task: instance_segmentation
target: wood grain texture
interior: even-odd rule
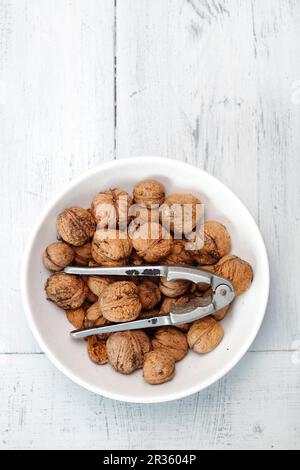
[[[203,0],[139,0],[124,0],[117,3],[117,93],[118,99],[117,156],[152,154],[187,161],[208,171],[226,183],[246,204],[260,226],[270,255],[272,282],[271,298],[266,321],[254,346],[255,350],[272,350],[289,349],[294,338],[300,338],[300,295],[297,284],[299,278],[297,267],[300,251],[297,241],[300,235],[299,215],[300,199],[298,177],[300,169],[299,148],[300,107],[292,103],[293,84],[299,75],[300,44],[297,38],[300,25],[300,2],[277,0],[223,0],[218,2]]]
[[[298,348],[300,337],[298,270],[300,227],[300,195],[298,179],[300,172],[300,67],[300,47],[298,37],[300,22],[300,0],[32,0],[0,0],[0,205],[2,213],[0,239],[0,297],[1,301],[0,330],[0,448],[151,448],[300,449],[299,366],[291,363],[292,349]],[[56,371],[39,349],[32,337],[24,317],[20,296],[19,275],[23,249],[32,225],[47,201],[69,181],[89,168],[109,159],[151,154],[186,161],[208,171],[229,185],[246,204],[260,225],[270,255],[272,288],[267,318],[252,350],[228,376],[204,392],[181,401],[162,405],[132,405],[106,400],[84,391]]]
[[[0,351],[30,352],[39,350],[32,338],[24,318],[20,294],[19,277],[23,249],[32,226],[47,201],[57,193],[64,185],[87,169],[114,157],[114,59],[113,46],[114,4],[109,0],[70,1],[66,0],[0,0],[0,80],[5,88],[0,106],[1,134],[0,151],[1,155],[0,192],[2,217],[1,244],[1,264],[8,267],[0,272],[1,315],[0,320]]]
[[[79,388],[51,366],[43,355],[22,355],[1,357],[1,370],[5,380],[0,382],[1,406],[5,406],[7,411],[0,414],[0,447],[7,449],[37,449],[42,448],[99,449],[209,449],[294,449],[300,447],[300,384],[299,367],[292,365],[290,353],[248,353],[247,357],[225,378],[204,392],[182,400],[160,405],[143,405],[127,404],[104,399]]]

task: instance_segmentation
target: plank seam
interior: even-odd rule
[[[114,160],[116,160],[117,150],[117,0],[114,0],[114,26],[113,39],[114,61]]]

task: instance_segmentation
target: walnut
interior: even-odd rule
[[[166,277],[162,277],[160,283],[160,289],[163,294],[168,297],[177,297],[182,295],[186,293],[190,288],[191,284],[189,281],[185,280],[180,280],[168,281]]]
[[[197,321],[192,325],[187,335],[189,347],[199,354],[203,354],[208,353],[214,350],[221,342],[224,336],[224,331],[220,323],[210,316]]]
[[[130,261],[130,265],[137,266],[141,266],[145,263],[144,262],[143,258],[138,255],[135,250],[133,250],[131,256]]]
[[[93,237],[96,227],[95,221],[93,217],[89,211],[85,209],[78,207],[73,207],[66,209],[58,215],[56,224],[58,233],[63,240],[71,245],[76,246],[81,246],[90,240],[89,239]]]
[[[149,310],[153,309],[160,301],[161,299],[161,293],[157,285],[151,281],[146,280],[141,282],[138,286],[138,293],[141,305],[142,305],[142,309]]]
[[[72,263],[74,258],[74,252],[72,248],[68,245],[64,243],[60,242],[56,242],[49,245],[46,249],[43,255],[43,262],[45,267],[51,271],[57,272],[62,271],[66,267]]]
[[[145,205],[140,205],[134,204],[130,209],[130,213],[131,217],[135,224],[139,224],[140,225],[146,222],[149,223],[154,222],[159,223],[159,207],[157,206],[148,207]]]
[[[251,265],[247,262],[236,256],[229,255],[221,259],[214,267],[214,271],[217,275],[222,276],[229,280],[234,285],[236,295],[238,296],[244,293],[250,286],[253,280],[253,271]]]
[[[94,236],[92,244],[92,255],[94,259],[99,265],[108,266],[117,266],[126,265],[131,254],[132,250],[132,244],[126,233],[111,229],[104,229],[102,230],[97,230]]]
[[[134,201],[138,204],[144,205],[148,207],[155,205],[159,205],[163,204],[165,197],[165,189],[163,184],[156,180],[148,179],[140,182],[134,187],[133,193],[134,197]]]
[[[129,374],[138,369],[143,367],[144,359],[144,355],[151,350],[151,344],[146,334],[142,331],[137,330],[135,331],[128,331],[112,333],[108,339],[106,344],[108,357],[110,364],[119,372],[123,374]]]
[[[230,304],[216,312],[212,317],[217,321],[221,321],[226,317],[229,312],[231,305],[232,304]]]
[[[158,329],[157,329],[152,340],[152,346],[154,350],[162,348],[167,350],[174,358],[176,362],[181,360],[187,354],[188,350],[188,345],[186,337],[183,333],[176,328],[172,327],[163,327]]]
[[[137,286],[134,283],[126,281],[120,281],[112,284],[103,291],[99,301],[101,310],[104,317],[110,321],[118,323],[119,322],[124,322],[134,320],[139,316],[142,306],[139,299]]]
[[[77,329],[82,329],[84,324],[85,316],[85,312],[84,308],[80,307],[75,309],[69,310],[66,311],[66,315],[69,322]]]
[[[87,299],[86,297],[87,302],[88,302],[92,304],[98,301],[98,296],[96,296],[87,286]]]
[[[87,346],[88,354],[91,360],[95,363],[99,365],[103,365],[108,363],[108,357],[106,347],[106,342],[98,336],[94,335],[95,336],[90,336],[87,341]]]
[[[108,320],[104,318],[100,307],[100,303],[98,299],[97,301],[90,305],[86,312],[85,323],[85,327],[89,328],[91,327],[95,327],[106,326],[110,324]]]
[[[164,314],[165,313],[161,313],[159,309],[155,308],[154,309],[148,310],[142,310],[140,314],[138,319],[149,319],[155,317],[163,316]],[[149,330],[153,331],[152,330],[152,328],[150,328],[146,330],[146,332]]]
[[[176,234],[188,234],[195,228],[201,217],[203,212],[200,200],[191,194],[184,194],[176,193],[167,197],[164,204],[161,208],[161,217],[162,223],[167,229]]]
[[[92,212],[95,219],[98,224],[98,228],[116,227],[120,226],[124,229],[126,228],[129,222],[128,210],[132,204],[132,199],[127,192],[119,188],[99,193],[94,197],[92,204]]]
[[[86,298],[87,292],[86,286],[82,278],[74,275],[71,275],[61,272],[52,275],[47,281],[45,288],[48,299],[52,301],[58,305],[61,309],[68,310],[75,309],[81,307],[84,302]]]
[[[93,257],[89,262],[88,266],[91,267],[99,267],[101,266],[97,263],[95,262],[97,261],[93,260]]]
[[[165,297],[160,309],[160,315],[167,315],[170,313],[172,304],[173,305],[183,305],[189,303],[190,301],[193,297],[190,295],[183,295],[183,296],[176,298]],[[181,324],[177,324],[176,327],[185,332],[189,331],[190,325],[191,324],[183,323]]]
[[[149,263],[154,263],[165,257],[171,251],[172,243],[172,237],[159,223],[152,223],[150,224],[146,223],[141,225],[131,226],[130,229],[130,234],[133,246],[139,256]]]
[[[75,247],[74,249],[75,255],[74,261],[76,265],[86,267],[84,266],[88,266],[90,261],[92,257],[91,252],[91,247],[92,247],[91,243],[87,243],[84,245],[79,247]]]
[[[166,265],[192,265],[194,264],[194,260],[192,256],[191,251],[187,250],[186,249],[186,243],[188,243],[184,240],[174,240],[171,249],[170,253],[162,260],[162,263]]]
[[[113,283],[113,279],[109,277],[99,276],[89,276],[87,279],[87,285],[92,293],[98,297],[100,297],[104,289],[108,286]]]
[[[225,307],[219,310],[214,314],[211,316],[217,321],[222,321],[227,315],[229,311],[232,304],[230,304]],[[205,298],[212,295],[212,291],[213,290],[209,289],[207,291],[202,294],[201,295],[202,298]]]
[[[230,236],[225,226],[218,222],[214,221],[207,221],[204,225],[194,239],[195,243],[200,245],[199,249],[191,250],[191,253],[196,262],[202,265],[211,265],[216,263],[223,257],[229,254],[231,246]]]
[[[143,371],[143,376],[146,381],[150,384],[154,385],[161,384],[165,382],[169,381],[174,377],[175,371],[175,360],[171,353],[165,349],[161,348],[150,352],[145,355]]]

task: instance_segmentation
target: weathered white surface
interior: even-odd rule
[[[132,405],[103,399],[81,389],[58,372],[43,355],[27,355],[7,356],[1,367],[5,381],[0,381],[1,401],[9,404],[6,412],[0,414],[0,427],[3,431],[0,445],[7,448],[47,448],[136,449],[178,449],[233,448],[294,449],[300,447],[300,380],[299,369],[292,365],[290,353],[249,353],[229,376],[202,393],[176,402],[160,405]]]
[[[24,244],[34,222],[47,201],[70,180],[87,169],[113,157],[114,147],[114,51],[113,41],[114,7],[112,0],[69,1],[65,0],[0,0],[0,78],[4,91],[0,105],[0,153],[1,157],[0,190],[2,221],[0,253],[1,264],[7,268],[0,273],[1,314],[0,319],[0,350],[14,352],[30,352],[39,350],[32,338],[23,315],[20,297],[19,274]]]
[[[300,404],[299,366],[292,364],[290,350],[297,347],[300,334],[298,271],[300,228],[300,196],[298,179],[300,171],[300,92],[300,46],[299,42],[300,0],[87,0],[0,0],[0,188],[1,214],[0,254],[2,269],[0,273],[0,371],[0,448],[70,447],[127,448],[300,448]],[[244,201],[260,224],[270,255],[273,284],[267,319],[250,353],[228,377],[203,393],[179,402],[157,406],[126,405],[104,400],[80,389],[57,372],[39,351],[24,319],[20,297],[19,274],[23,248],[32,225],[45,203],[71,179],[105,160],[143,154],[155,154],[188,161],[207,170],[229,185]]]

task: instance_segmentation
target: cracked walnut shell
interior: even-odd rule
[[[174,376],[175,372],[175,360],[173,356],[165,349],[162,348],[151,351],[145,355],[143,371],[143,377],[148,383],[152,385],[156,385],[164,383],[171,380]]]
[[[74,259],[74,252],[72,248],[68,245],[62,242],[54,242],[48,246],[44,252],[43,257],[43,263],[46,268],[51,271],[56,272],[62,271],[66,267],[72,263]]]
[[[152,340],[152,346],[154,350],[162,348],[167,350],[174,358],[176,362],[181,360],[187,354],[188,350],[188,345],[187,340],[185,335],[175,327],[167,326],[168,327],[163,327],[156,330],[154,336]]]
[[[93,217],[89,211],[80,207],[72,207],[66,209],[58,215],[56,225],[58,234],[63,240],[71,245],[76,246],[82,246],[92,238],[95,232],[96,226],[95,221]]]
[[[166,315],[170,313],[172,304],[173,305],[184,305],[190,302],[190,301],[193,297],[189,294],[177,298],[173,298],[165,297],[160,309],[160,315]],[[177,324],[176,327],[184,332],[188,331],[190,327],[190,324],[186,323],[180,323],[182,324]]]
[[[139,299],[137,286],[134,283],[126,281],[118,281],[107,287],[103,292],[99,300],[102,315],[108,320],[112,322],[125,322],[135,320],[140,314],[142,307],[141,303]]]
[[[62,272],[53,274],[47,281],[45,288],[48,299],[54,302],[61,308],[65,310],[70,310],[78,308],[82,306],[86,298],[87,294],[87,289],[85,284],[82,278],[74,275],[70,275]]]
[[[94,198],[92,204],[92,212],[99,228],[103,228],[121,226],[123,230],[126,228],[129,222],[129,209],[132,204],[132,199],[128,193],[120,188],[116,188],[105,192],[98,193]]]
[[[188,234],[194,229],[201,218],[203,211],[200,200],[196,197],[190,194],[175,193],[167,197],[164,204],[161,208],[161,219],[162,223],[167,229],[176,234]]]
[[[247,262],[236,256],[230,255],[221,259],[214,267],[214,273],[218,275],[222,276],[229,280],[234,285],[235,291],[236,296],[243,294],[250,286],[253,280],[253,271],[251,265]]]
[[[191,253],[196,262],[201,265],[211,265],[216,263],[223,257],[229,254],[231,246],[230,236],[225,226],[219,222],[213,221],[207,221],[196,236],[195,239],[195,243],[200,245],[199,249],[191,250]]]
[[[143,280],[138,286],[138,293],[139,297],[142,307],[142,309],[149,310],[153,309],[161,300],[161,293],[158,286],[154,282],[147,280]]]
[[[143,331],[138,330],[132,331],[117,332],[110,335],[106,343],[108,358],[111,365],[119,372],[123,374],[129,374],[138,369],[143,367],[144,359],[144,355],[151,350],[151,344],[149,339]]]
[[[91,360],[95,363],[99,365],[103,365],[108,363],[108,357],[106,347],[106,341],[103,339],[99,338],[99,336],[93,335],[95,336],[90,336],[87,341],[87,348],[88,354]]]
[[[197,321],[191,326],[187,335],[188,344],[191,349],[200,354],[204,354],[208,353],[212,351],[220,344],[223,339],[224,335],[224,331],[220,323],[210,316]]]
[[[165,197],[165,189],[163,185],[159,181],[151,179],[147,179],[139,182],[134,188],[133,192],[134,200],[137,204],[143,205],[147,207],[150,207],[154,205],[159,205],[163,204]]]
[[[173,238],[159,223],[145,223],[139,226],[132,225],[130,228],[130,237],[131,237],[133,246],[139,256],[149,263],[154,263],[168,255],[171,250]]]

